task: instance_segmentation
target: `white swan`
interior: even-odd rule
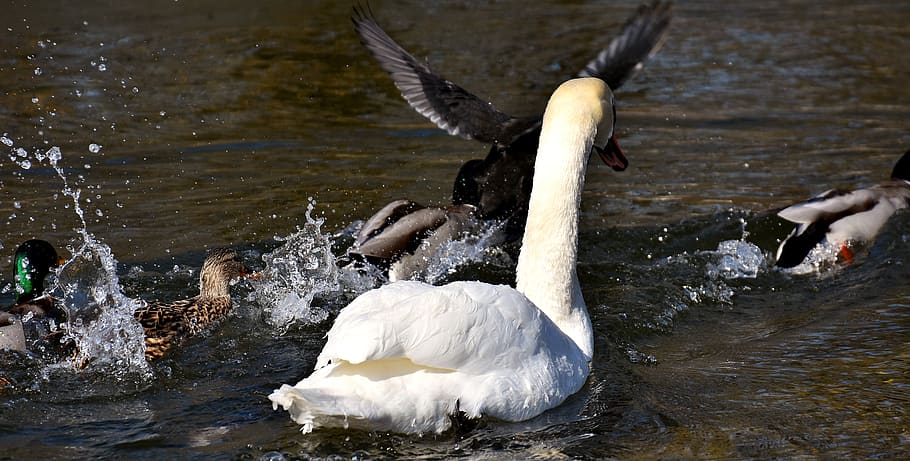
[[[581,388],[588,376],[593,350],[592,328],[576,273],[576,262],[579,206],[589,152],[610,148],[614,123],[613,93],[601,79],[583,78],[564,82],[551,97],[545,113],[529,210],[529,217],[517,268],[517,288],[474,282],[457,282],[439,287],[412,281],[397,282],[365,293],[342,310],[328,334],[328,342],[317,359],[315,372],[294,386],[284,385],[269,396],[274,408],[283,407],[306,433],[320,426],[336,426],[411,433],[441,432],[451,427],[450,415],[462,414],[472,419],[484,415],[508,421],[524,421],[556,406]]]

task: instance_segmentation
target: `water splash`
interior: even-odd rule
[[[145,344],[143,330],[132,314],[143,303],[129,298],[122,293],[116,271],[116,261],[108,246],[98,241],[87,229],[84,210],[80,201],[81,189],[72,187],[60,163],[63,157],[61,149],[55,146],[45,150],[37,149],[30,156],[24,148],[14,146],[14,142],[4,134],[0,142],[11,149],[10,157],[22,169],[31,169],[32,161],[50,164],[63,183],[61,193],[72,200],[72,208],[80,222],[74,229],[78,235],[68,247],[73,256],[56,271],[50,291],[68,314],[66,323],[57,327],[63,332],[61,341],[72,354],[59,364],[50,366],[54,369],[68,365],[81,368],[89,367],[120,379],[135,372],[146,376],[150,375],[149,366],[144,357]]]
[[[825,240],[813,248],[801,263],[791,268],[781,269],[782,271],[790,274],[799,275],[813,274],[822,275],[831,269],[838,267],[840,255],[840,246],[833,245]]]
[[[708,273],[711,278],[735,279],[742,278],[756,278],[762,269],[767,267],[768,263],[762,250],[757,246],[744,240],[728,240],[720,243],[715,253],[718,259],[716,263],[707,265]]]
[[[129,298],[122,293],[116,271],[116,262],[109,247],[97,241],[89,233],[84,233],[81,247],[77,249],[70,248],[74,256],[58,270],[56,285],[62,295],[58,297],[68,313],[69,320],[65,339],[75,341],[76,351],[73,361],[79,367],[87,366],[120,374],[136,373],[150,375],[150,368],[144,357],[145,351],[145,340],[142,328],[132,315],[134,311],[143,306],[144,302]]]
[[[291,236],[275,238],[284,243],[274,251],[262,256],[266,266],[262,273],[262,282],[255,285],[249,299],[262,306],[266,314],[266,321],[282,334],[295,325],[305,325],[323,322],[341,303],[324,302],[320,305],[314,304],[314,299],[331,300],[358,294],[373,287],[376,279],[353,268],[337,268],[335,255],[331,252],[332,243],[331,238],[320,231],[324,219],[314,219],[311,214],[315,204],[311,201],[306,210],[306,224]]]
[[[432,254],[424,269],[415,274],[411,278],[433,284],[441,282],[456,272],[460,267],[472,263],[480,263],[493,264],[499,266],[515,266],[509,256],[500,246],[503,241],[503,230],[505,222],[490,222],[483,223],[479,232],[475,234],[469,234],[461,238],[447,241],[441,244],[438,250]]]
[[[62,168],[57,164],[62,158],[60,147],[51,147],[44,156],[63,182],[62,194],[72,199],[74,210],[81,222],[81,226],[74,229],[81,237],[79,248],[67,247],[73,255],[57,272],[55,287],[63,294],[59,297],[68,314],[67,333],[64,340],[72,340],[76,347],[74,363],[81,367],[88,365],[122,373],[137,372],[150,375],[149,366],[144,357],[145,349],[144,333],[141,326],[133,316],[134,311],[143,305],[142,301],[133,300],[122,293],[116,270],[116,260],[108,246],[99,242],[88,232],[83,210],[79,199],[81,190],[71,188]]]
[[[767,268],[768,264],[763,251],[757,246],[744,240],[727,240],[719,243],[717,250],[703,253],[709,257],[709,261],[705,266],[705,274],[707,278],[701,285],[682,285],[691,303],[700,303],[710,299],[725,304],[732,304],[735,291],[725,281],[745,278],[752,279],[757,278],[762,269]]]

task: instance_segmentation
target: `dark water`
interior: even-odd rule
[[[835,186],[867,186],[883,179],[910,144],[910,60],[910,5],[903,1],[843,2],[679,2],[668,41],[641,74],[617,92],[618,134],[632,166],[621,174],[591,165],[583,201],[579,271],[596,332],[594,371],[586,387],[564,405],[524,424],[485,423],[465,439],[449,434],[419,437],[328,430],[302,436],[284,413],[273,412],[265,396],[281,383],[293,383],[309,373],[335,311],[373,282],[324,265],[329,238],[392,199],[406,197],[427,203],[443,203],[461,162],[485,155],[485,146],[446,136],[406,107],[386,77],[357,42],[345,2],[15,2],[5,10],[0,37],[0,132],[13,146],[0,146],[0,186],[3,268],[19,242],[41,236],[86,260],[76,203],[85,213],[89,253],[111,248],[93,260],[119,263],[109,274],[93,261],[72,299],[93,283],[112,296],[110,316],[97,335],[111,332],[132,299],[169,299],[192,296],[205,248],[228,245],[241,248],[251,266],[266,267],[261,257],[277,249],[312,262],[288,284],[297,285],[310,309],[279,322],[281,311],[260,287],[236,286],[237,315],[165,361],[150,368],[124,359],[130,338],[100,353],[111,363],[80,372],[35,358],[1,358],[0,369],[17,384],[0,396],[0,458],[261,459],[360,458],[598,459],[903,458],[910,456],[910,304],[906,214],[894,218],[878,241],[861,251],[856,264],[801,276],[769,269],[768,256],[789,230],[770,211]],[[636,2],[372,2],[373,10],[391,35],[442,74],[515,114],[539,112],[556,84],[582,67],[636,8]],[[507,256],[492,253],[433,280],[464,278],[508,281],[512,270]],[[36,155],[58,145],[62,175]],[[62,191],[79,191],[78,202]]]

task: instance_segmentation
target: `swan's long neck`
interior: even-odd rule
[[[570,115],[566,115],[566,104],[562,105],[559,118],[551,114],[552,99],[545,115],[535,167],[527,223],[517,268],[517,289],[525,295],[567,334],[589,358],[593,356],[593,330],[582,295],[576,271],[579,207],[588,157],[596,134],[599,121],[586,112],[569,109]]]

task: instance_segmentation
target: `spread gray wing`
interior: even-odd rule
[[[644,60],[656,53],[662,44],[666,36],[672,15],[671,10],[672,2],[663,2],[655,1],[653,4],[640,6],[636,14],[625,23],[620,34],[613,39],[577,76],[582,77],[596,77],[605,81],[611,89],[615,90],[632,77],[642,68]]]
[[[508,127],[514,118],[495,109],[492,104],[483,100],[454,83],[434,74],[427,65],[422,63],[396,43],[378,24],[369,11],[355,6],[352,21],[364,44],[385,71],[389,74],[402,95],[412,108],[450,134],[487,143],[503,142],[502,130]]]

